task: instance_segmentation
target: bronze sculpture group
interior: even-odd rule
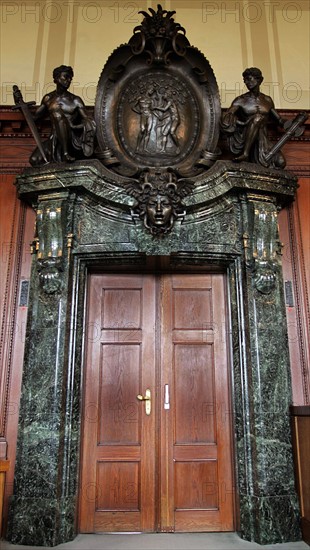
[[[43,143],[44,156],[38,146],[30,156],[30,164],[34,166],[49,162],[72,162],[78,159],[92,157],[94,153],[96,129],[96,123],[87,113],[82,99],[68,91],[73,77],[73,68],[62,65],[54,69],[53,74],[56,89],[44,96],[33,118],[36,121],[48,115],[51,121],[52,131],[48,140]],[[275,122],[281,127],[285,127],[285,122],[276,111],[271,97],[264,94],[259,90],[264,77],[260,69],[253,67],[243,71],[243,78],[248,92],[237,97],[223,115],[221,121],[221,131],[226,135],[230,151],[235,155],[233,159],[236,162],[246,161],[276,168],[285,168],[285,159],[281,151],[277,151],[270,159],[266,158],[272,147],[267,134],[268,123]],[[159,98],[156,90],[143,90],[131,108],[140,118],[140,129],[137,138],[136,150],[148,152],[151,129],[155,128],[160,146],[159,153],[166,151],[168,138],[178,148],[177,130],[179,123],[179,115],[177,106],[170,95]],[[17,106],[23,99],[15,86],[14,98]]]
[[[203,54],[191,46],[185,35],[185,29],[175,22],[172,16],[175,12],[164,10],[158,5],[157,13],[150,8],[151,15],[142,11],[144,18],[127,44],[120,47],[112,54],[102,72],[98,85],[95,108],[95,120],[89,115],[82,99],[68,91],[73,77],[72,67],[62,65],[52,71],[56,89],[45,95],[33,117],[17,86],[13,87],[15,107],[22,110],[37,144],[29,162],[33,166],[56,162],[72,163],[77,160],[97,158],[111,171],[130,180],[123,180],[123,187],[138,200],[136,213],[153,235],[163,235],[170,231],[176,219],[182,217],[184,209],[180,200],[190,191],[192,184],[190,179],[211,166],[221,155],[218,145],[220,130],[226,141],[234,162],[250,162],[269,168],[283,169],[286,161],[280,149],[291,135],[301,135],[307,114],[303,112],[292,121],[284,121],[275,110],[273,99],[260,91],[263,76],[260,69],[251,66],[242,73],[248,91],[237,97],[222,115],[217,85],[212,69]],[[35,121],[49,115],[52,130],[48,139],[42,143]],[[271,121],[286,130],[274,146],[268,138],[268,125]],[[189,185],[185,185],[186,177]]]

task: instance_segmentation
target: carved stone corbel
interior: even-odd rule
[[[64,220],[65,216],[64,211],[64,199],[68,196],[59,198],[41,197],[37,210],[36,227],[36,235],[33,245],[33,250],[37,256],[37,268],[39,275],[39,279],[42,290],[48,294],[54,294],[60,292],[62,287],[63,256],[64,242]],[[70,241],[72,246],[72,239]]]
[[[252,271],[254,286],[261,293],[268,294],[274,290],[276,283],[279,266],[279,257],[281,254],[281,245],[278,234],[278,210],[275,200],[269,197],[252,196],[248,196],[246,200],[243,196],[241,200],[244,213],[243,240],[243,244],[246,266]]]

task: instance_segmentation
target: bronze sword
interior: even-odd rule
[[[24,102],[23,98],[18,86],[14,85],[13,88],[13,95],[16,106],[11,108],[14,110],[20,109],[21,110],[30,129],[39,150],[45,163],[49,163],[46,156],[41,140],[38,130],[32,115],[29,108],[30,105],[35,105],[35,101],[28,102]]]

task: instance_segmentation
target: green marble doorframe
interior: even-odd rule
[[[277,229],[277,214],[279,209],[293,200],[297,182],[288,172],[268,170],[248,164],[242,166],[220,160],[196,184],[195,191],[184,201],[187,213],[183,223],[177,221],[171,235],[158,239],[147,233],[141,224],[131,217],[132,200],[97,160],[69,165],[56,165],[28,170],[16,180],[19,196],[35,206],[37,213],[37,233],[34,241],[30,304],[27,330],[14,495],[11,504],[10,540],[16,544],[53,546],[73,539],[76,534],[76,518],[79,489],[79,455],[85,311],[87,272],[91,270],[145,270],[148,257],[167,256],[171,271],[187,269],[220,270],[227,273],[231,331],[233,425],[235,437],[236,498],[240,519],[240,536],[261,544],[300,540],[297,497],[295,492],[288,407],[291,403],[291,386],[281,264],[281,250]]]

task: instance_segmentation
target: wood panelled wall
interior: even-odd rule
[[[0,174],[0,244],[1,248],[0,271],[0,313],[1,317],[0,326],[1,333],[0,348],[0,459],[9,459],[10,467],[6,474],[5,485],[4,516],[6,519],[7,511],[8,497],[12,494],[13,486],[20,394],[27,311],[27,306],[20,306],[20,293],[22,281],[29,280],[31,261],[30,248],[29,244],[33,238],[34,222],[34,212],[17,198],[16,190],[14,184],[16,174]]]
[[[295,202],[280,213],[279,219],[280,237],[283,244],[283,271],[284,281],[292,281],[293,293],[293,307],[286,306],[288,330],[293,392],[293,405],[310,405],[310,306],[309,302],[310,282],[310,178],[303,175],[299,178],[299,187]]]
[[[20,113],[11,111],[9,107],[0,107],[0,216],[1,232],[0,236],[1,256],[0,302],[1,306],[0,379],[0,459],[10,459],[10,468],[6,478],[4,509],[4,518],[7,514],[8,497],[12,494],[22,368],[27,309],[26,305],[20,305],[21,282],[29,280],[31,265],[30,245],[34,235],[34,213],[31,208],[18,199],[14,185],[15,177],[28,165],[28,158],[35,145],[26,123]],[[281,212],[279,217],[280,237],[283,244],[283,260],[284,280],[292,283],[294,305],[287,306],[287,316],[292,375],[294,405],[310,405],[310,363],[309,359],[310,323],[310,305],[309,301],[310,283],[310,149],[310,120],[308,119],[304,135],[287,143],[284,148],[288,169],[294,172],[299,178],[299,187],[295,202],[289,207]],[[43,140],[49,133],[49,122],[42,122],[41,133]],[[279,111],[283,118],[293,118],[297,111]]]

